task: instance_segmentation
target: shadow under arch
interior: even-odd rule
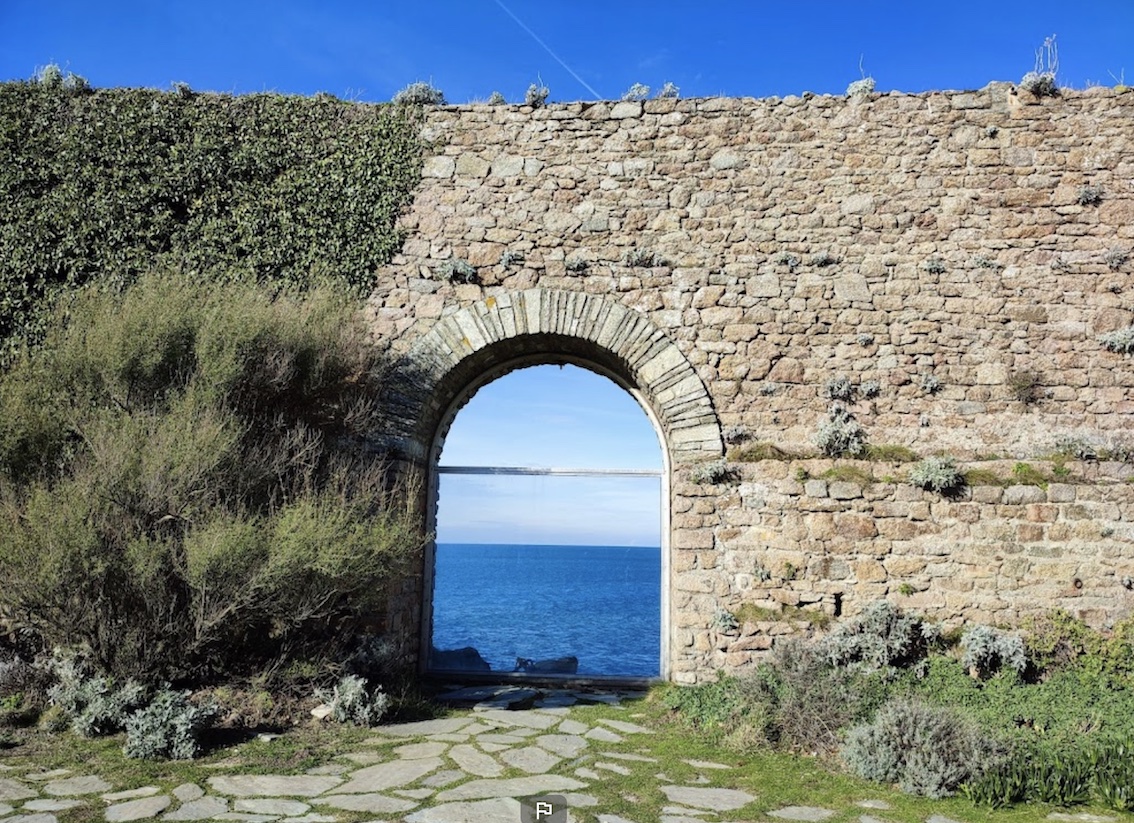
[[[607,377],[635,397],[657,432],[662,454],[662,564],[660,677],[668,680],[671,655],[670,606],[670,479],[676,465],[720,458],[723,448],[720,425],[705,385],[673,341],[643,315],[603,296],[534,288],[522,292],[486,298],[445,317],[413,344],[406,357],[420,379],[404,410],[399,451],[426,470],[425,526],[435,532],[438,482],[437,461],[449,430],[458,412],[479,388],[517,369],[537,365],[570,363]],[[430,622],[435,547],[430,543],[424,556],[420,621],[419,670],[426,671],[432,632]]]

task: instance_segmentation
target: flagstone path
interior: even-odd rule
[[[530,689],[479,687],[449,694],[455,703],[477,701],[473,715],[378,727],[361,749],[301,775],[215,774],[202,785],[185,784],[168,791],[149,785],[120,791],[96,775],[73,774],[65,770],[43,772],[32,766],[0,762],[0,823],[58,823],[57,814],[84,804],[103,808],[107,823],[138,821],[233,821],[237,823],[338,823],[340,812],[364,813],[369,820],[411,823],[521,823],[521,798],[557,794],[569,807],[568,821],[596,820],[600,823],[726,823],[730,821],[825,821],[839,810],[796,805],[762,813],[745,808],[757,798],[743,790],[710,787],[704,774],[681,786],[657,771],[656,761],[648,755],[608,751],[610,745],[652,734],[630,719],[581,722],[569,706],[581,699],[620,705],[618,696],[554,692],[542,699]],[[604,813],[589,788],[603,781],[635,773],[651,774],[669,803],[657,822]],[[857,823],[885,823],[886,802],[864,799]],[[1118,818],[1097,815],[1054,813],[1048,819],[1086,823],[1108,823]],[[686,759],[696,771],[717,773],[730,769],[726,764]],[[394,742],[391,756],[372,748]],[[925,823],[957,823],[938,814]]]

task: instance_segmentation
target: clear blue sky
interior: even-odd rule
[[[991,80],[1016,80],[1033,67],[1034,51],[1048,35],[1058,35],[1061,83],[1081,89],[1089,82],[1109,84],[1126,69],[1134,82],[1134,0],[945,0],[936,3],[905,0],[732,0],[700,3],[603,0],[413,0],[405,3],[277,0],[270,2],[126,0],[1,0],[0,5],[0,79],[29,78],[37,67],[52,61],[88,78],[95,86],[147,86],[165,88],[177,80],[200,90],[243,93],[270,90],[304,95],[321,91],[361,100],[383,101],[412,80],[432,80],[454,103],[486,98],[494,89],[517,101],[538,75],[551,90],[551,100],[615,98],[637,81],[657,88],[667,80],[679,85],[683,96],[758,96],[843,92],[859,75],[859,60],[880,91],[979,88]]]
[[[1134,79],[1134,0],[947,0],[930,4],[908,0],[733,0],[704,3],[517,0],[414,0],[399,3],[278,0],[270,3],[162,0],[0,0],[0,80],[26,79],[49,62],[84,76],[95,86],[166,87],[181,81],[200,91],[313,94],[321,91],[361,101],[385,101],[411,81],[431,81],[455,104],[485,99],[495,90],[516,102],[537,78],[550,89],[552,101],[619,97],[631,84],[677,84],[683,96],[782,96],[804,92],[840,94],[863,72],[875,78],[877,90],[978,89],[993,80],[1017,81],[1034,66],[1035,51],[1049,35],[1057,35],[1060,85],[1077,88]],[[569,369],[542,368],[514,374],[482,390],[457,419],[443,456],[444,462],[661,467],[653,429],[631,398],[603,379]],[[453,541],[657,544],[657,481],[511,480],[449,477],[442,486],[441,537]]]

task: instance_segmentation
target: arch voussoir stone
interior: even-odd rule
[[[533,288],[518,292],[494,295],[445,315],[410,347],[408,355],[429,383],[421,387],[419,412],[412,421],[420,455],[442,421],[438,417],[472,384],[502,364],[521,359],[572,357],[593,363],[640,392],[656,415],[671,454],[685,460],[720,456],[723,448],[719,424],[707,389],[677,345],[647,317],[603,296],[571,291]]]

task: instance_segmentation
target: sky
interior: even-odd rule
[[[481,388],[457,415],[445,441],[439,464],[443,466],[495,466],[588,469],[663,469],[663,459],[659,439],[647,415],[632,396],[609,379],[579,367],[547,365],[517,370]],[[658,546],[661,535],[660,478],[654,477],[495,476],[442,474],[440,478],[437,538],[438,542]]]
[[[1017,81],[1036,66],[1036,51],[1053,34],[1058,50],[1058,83],[1074,88],[1134,81],[1134,0],[948,0],[931,4],[908,0],[737,0],[690,2],[595,0],[460,0],[227,2],[167,0],[0,0],[0,81],[28,79],[50,62],[86,78],[94,87],[163,87],[185,82],[194,90],[233,93],[331,94],[346,99],[382,103],[411,82],[426,81],[443,91],[449,103],[484,101],[497,90],[510,102],[519,102],[532,82],[549,88],[549,102],[619,98],[635,82],[657,90],[668,81],[685,97],[843,94],[850,83],[869,75],[880,92],[981,88],[992,80]],[[661,467],[661,452],[651,424],[630,396],[605,379],[571,368],[542,367],[514,373],[482,389],[458,416],[441,457],[444,464]],[[657,545],[659,481],[451,477],[442,480],[438,538],[455,542],[515,542]]]
[[[412,81],[433,82],[453,104],[485,99],[495,90],[516,102],[533,81],[549,87],[551,102],[618,97],[636,82],[658,89],[667,80],[680,88],[682,96],[781,96],[806,92],[840,94],[864,73],[874,78],[879,91],[981,88],[991,80],[1018,80],[1034,66],[1035,52],[1047,36],[1057,35],[1060,83],[1079,89],[1092,83],[1114,85],[1126,69],[1134,82],[1134,0],[948,0],[932,3],[903,0],[737,0],[690,2],[595,0],[402,0],[232,2],[167,0],[0,0],[0,80],[30,78],[39,67],[52,62],[87,78],[94,86],[140,86],[164,88],[181,81],[200,91],[313,94],[319,91],[354,100],[384,101]]]

